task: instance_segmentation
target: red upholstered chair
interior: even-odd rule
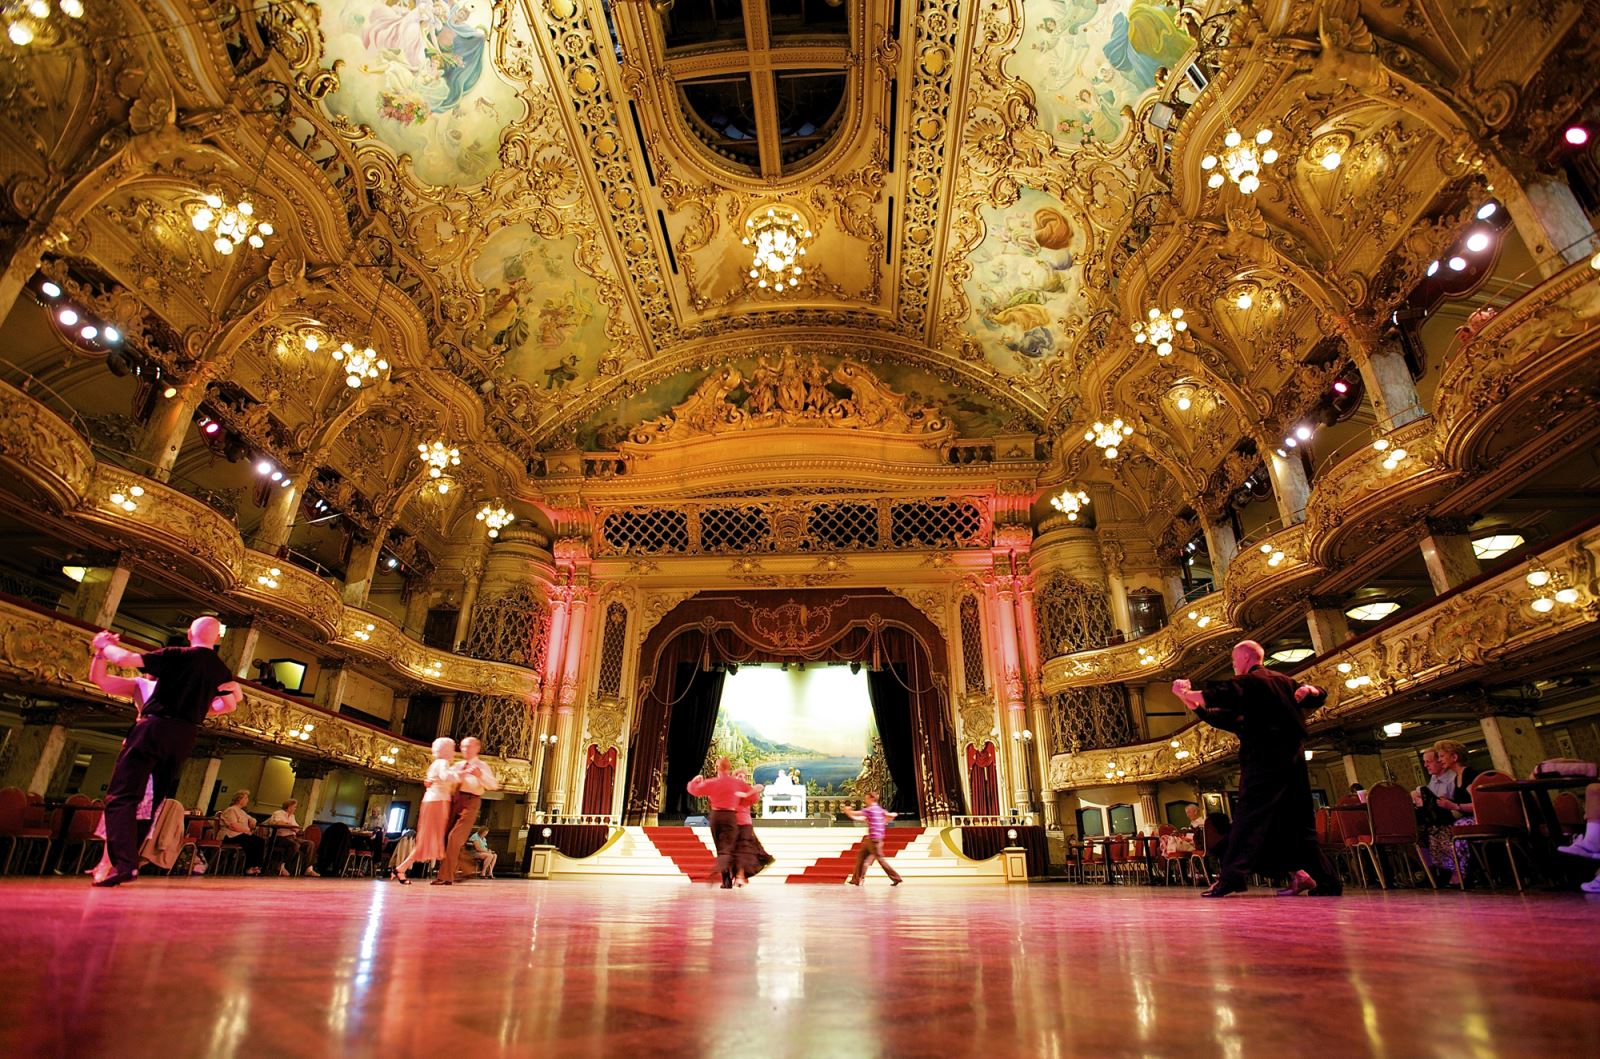
[[[1358,859],[1361,851],[1365,851],[1383,888],[1387,885],[1377,854],[1381,846],[1414,852],[1431,886],[1438,888],[1421,848],[1414,807],[1410,792],[1395,782],[1385,781],[1374,785],[1366,798],[1367,826],[1365,833],[1357,836],[1354,845]],[[1342,814],[1360,821],[1358,814]]]
[[[1585,831],[1586,820],[1582,801],[1572,792],[1559,792],[1553,799],[1553,805],[1557,819],[1564,833],[1571,835]]]
[[[66,873],[66,865],[74,850],[77,856],[71,860],[73,865],[70,873],[75,875],[83,871],[83,865],[92,851],[97,853],[104,840],[94,834],[103,817],[103,810],[89,806],[87,797],[67,823],[67,830],[62,839],[62,851],[57,865]]]
[[[7,841],[6,856],[0,874],[9,874],[15,853],[21,848],[25,852],[21,864],[26,865],[29,848],[40,848],[38,872],[42,873],[53,840],[47,820],[41,819],[36,825],[29,822],[31,814],[28,794],[21,789],[13,787],[0,790],[0,838]]]
[[[1478,789],[1484,784],[1512,779],[1502,772],[1483,772],[1469,785],[1474,823],[1452,829],[1455,837],[1468,843],[1476,861],[1480,862],[1493,889],[1494,881],[1487,854],[1487,846],[1499,845],[1504,847],[1514,880],[1519,892],[1523,890],[1515,855],[1518,848],[1528,857],[1527,842],[1530,832],[1521,796],[1514,791],[1502,792],[1489,792]]]
[[[215,874],[223,858],[223,844],[217,834],[217,826],[215,821],[203,818],[194,818],[187,823],[187,842],[206,860],[208,873]]]
[[[1340,801],[1336,810],[1332,812],[1342,845],[1347,853],[1354,859],[1358,872],[1358,878],[1364,890],[1368,887],[1364,863],[1359,852],[1361,846],[1372,841],[1372,824],[1370,813],[1356,796],[1352,795]],[[1346,811],[1352,807],[1361,807],[1365,812]]]

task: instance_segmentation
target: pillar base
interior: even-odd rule
[[[534,846],[529,853],[529,865],[526,878],[547,880],[551,878],[557,848],[551,845],[541,843]]]

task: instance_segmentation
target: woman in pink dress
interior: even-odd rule
[[[434,862],[444,859],[446,834],[451,823],[450,810],[451,801],[457,782],[457,775],[450,767],[456,751],[453,739],[441,736],[432,743],[433,759],[424,777],[425,791],[420,810],[414,846],[409,855],[394,868],[393,878],[398,883],[409,884],[406,874],[415,861]]]

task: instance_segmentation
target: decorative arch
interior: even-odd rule
[[[904,688],[909,701],[908,741],[900,771],[915,792],[917,810],[924,820],[943,819],[962,811],[962,796],[950,706],[946,643],[936,626],[911,603],[884,590],[842,590],[706,592],[681,602],[652,629],[641,648],[639,685],[630,742],[626,822],[636,823],[660,811],[668,767],[667,742],[673,707],[692,691],[696,675],[728,663],[779,661],[859,661],[885,680]]]

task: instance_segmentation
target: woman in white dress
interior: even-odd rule
[[[410,853],[396,866],[392,878],[402,884],[409,884],[406,874],[415,861],[436,862],[445,857],[445,838],[451,822],[450,804],[458,779],[451,766],[456,750],[453,739],[442,737],[432,743],[433,758],[423,780],[426,788],[419,815],[415,844]],[[439,879],[436,884],[449,885]]]

